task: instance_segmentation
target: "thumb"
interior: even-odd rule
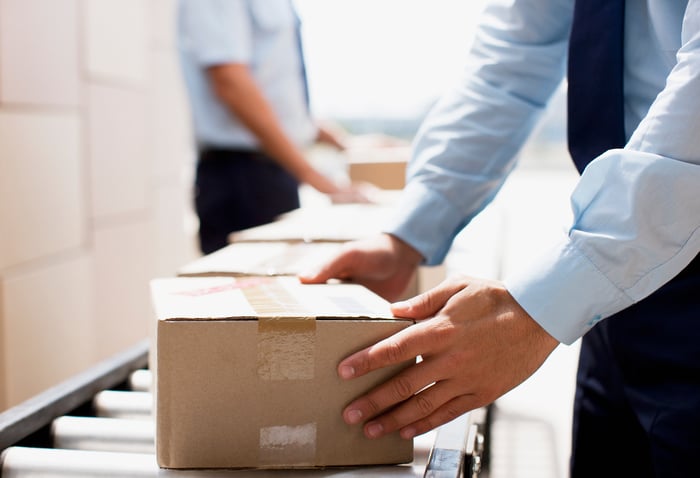
[[[465,287],[464,282],[449,280],[444,281],[437,286],[410,299],[391,304],[391,310],[394,315],[398,317],[411,318],[417,320],[426,319],[435,316],[445,305],[450,298]]]
[[[297,276],[301,283],[314,284],[324,283],[331,279],[344,279],[348,276],[346,269],[343,265],[346,261],[345,256],[341,254],[310,269],[300,272]]]

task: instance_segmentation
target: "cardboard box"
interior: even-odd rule
[[[347,159],[348,177],[355,182],[369,182],[382,189],[399,190],[405,188],[407,164],[410,158],[410,147],[398,146],[391,147],[351,148],[346,151]]]
[[[229,276],[234,277],[257,276],[295,276],[322,263],[341,248],[344,242],[301,242],[266,241],[262,242],[237,242],[186,264],[176,271],[179,277]],[[447,269],[445,265],[420,266],[415,276],[397,300],[407,299],[436,286],[445,279]]]
[[[232,245],[248,243],[299,243],[318,244],[332,242],[340,243],[372,237],[381,233],[392,211],[393,206],[399,195],[400,191],[387,191],[378,204],[335,204],[317,207],[301,208],[282,215],[274,222],[232,233],[229,238]],[[410,298],[439,284],[447,275],[447,269],[444,264],[435,266],[419,266],[416,276],[399,299]],[[313,246],[305,250],[307,264],[313,263]],[[292,276],[301,271],[300,267],[284,267]],[[210,261],[204,263],[212,269],[215,262],[224,258],[220,256]],[[330,251],[332,246],[328,245],[323,253],[319,247],[319,262],[322,255]],[[281,263],[285,261],[281,255],[272,260]],[[233,261],[226,261],[228,265],[233,265]],[[241,263],[235,267],[241,271]],[[302,251],[304,247],[299,247],[296,251]],[[218,271],[224,271],[219,266]]]
[[[411,321],[392,317],[385,301],[361,286],[346,284],[302,285],[293,277],[180,277],[155,279],[150,283],[157,320],[154,367],[157,463],[164,468],[304,468],[409,463],[413,458],[413,442],[393,434],[378,440],[369,440],[363,436],[361,426],[349,426],[342,421],[341,411],[350,401],[398,372],[409,363],[373,372],[360,378],[345,382],[337,377],[336,368],[341,359],[411,325]]]
[[[186,277],[205,276],[247,276],[252,275],[263,276],[296,275],[322,262],[340,249],[342,242],[242,242],[229,245],[210,254],[201,257],[183,266],[177,271],[177,275]]]
[[[201,257],[183,266],[177,271],[177,275],[182,277],[227,276],[239,277],[248,276],[295,276],[302,272],[322,263],[341,248],[343,242],[280,242],[267,241],[263,242],[243,242],[231,244],[213,253]],[[446,278],[446,265],[437,266],[420,266],[415,276],[398,300],[410,298],[437,285]]]
[[[394,203],[360,204],[334,204],[326,206],[300,208],[279,216],[274,222],[232,233],[229,237],[230,243],[247,242],[279,241],[292,242],[342,242],[370,237],[380,233],[386,224]]]
[[[301,208],[285,214],[272,223],[232,233],[229,237],[232,246],[250,243],[276,243],[309,244],[340,243],[372,237],[380,233],[386,223],[396,196],[389,194],[381,204],[337,204],[321,207]],[[445,265],[419,267],[416,276],[399,299],[404,299],[412,297],[437,285],[446,278],[447,272]],[[203,260],[194,266],[202,272],[209,267],[211,273],[223,273],[228,270],[227,275],[246,275],[241,273],[247,267],[245,260],[237,261],[231,260],[234,251],[230,250],[218,256]],[[263,264],[268,260],[272,263],[281,264],[288,263],[284,267],[278,266],[276,270],[293,275],[302,271],[299,263],[293,265],[294,259],[283,259],[283,246],[270,247],[267,251],[271,251],[272,257],[265,255],[265,247],[259,244],[257,253],[262,254],[262,258],[254,259]],[[306,265],[322,260],[325,254],[332,252],[333,246],[327,244],[324,249],[318,246],[318,260],[314,256],[314,246],[291,248],[287,251],[302,256]],[[248,268],[256,273],[268,274],[257,268]]]

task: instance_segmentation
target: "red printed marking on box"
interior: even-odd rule
[[[246,289],[253,288],[273,282],[275,278],[268,278],[263,277],[257,278],[239,279],[228,283],[210,287],[184,291],[172,293],[175,295],[198,296],[209,295],[239,289]]]

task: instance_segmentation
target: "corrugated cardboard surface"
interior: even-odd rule
[[[239,277],[248,276],[294,276],[324,263],[327,258],[339,251],[343,243],[318,241],[312,242],[284,242],[265,241],[261,242],[236,242],[217,251],[190,262],[179,269],[177,275],[182,277],[227,276]],[[405,291],[398,300],[408,299],[437,285],[446,278],[446,269],[444,265],[436,266],[420,266],[415,277],[411,280]]]
[[[378,203],[334,204],[324,206],[300,208],[281,215],[274,222],[232,233],[229,237],[230,243],[245,242],[282,241],[290,242],[297,241],[307,242],[318,241],[330,242],[335,241],[340,242],[371,237],[381,232],[389,218],[400,191],[385,191]]]
[[[273,275],[296,275],[313,266],[320,263],[328,256],[338,251],[342,243],[338,242],[278,242],[267,241],[263,242],[243,242],[229,245],[215,252],[197,259],[178,269],[178,276],[218,276]]]
[[[345,284],[304,286],[291,277],[265,278],[209,278],[160,278],[152,283],[154,303],[158,319],[155,377],[156,388],[157,456],[159,466],[167,468],[284,468],[407,463],[413,459],[413,443],[393,435],[375,441],[364,437],[360,426],[348,426],[342,421],[341,410],[353,399],[409,364],[377,371],[355,380],[343,381],[336,376],[336,365],[347,355],[409,326],[413,322],[392,318],[384,301],[360,286]]]
[[[387,191],[381,203],[375,204],[337,204],[321,207],[301,208],[282,215],[274,222],[232,233],[229,237],[230,247],[216,252],[182,268],[177,274],[185,276],[222,274],[227,275],[295,275],[307,269],[310,264],[321,264],[326,256],[345,242],[373,237],[379,234],[388,222],[399,191]],[[421,266],[400,299],[410,298],[435,286],[446,277],[446,268],[442,266]],[[235,245],[256,244],[255,252],[244,258],[241,253],[243,248],[235,249]],[[267,248],[263,243],[271,243]],[[336,247],[327,243],[337,243]]]

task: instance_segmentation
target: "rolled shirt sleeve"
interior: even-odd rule
[[[676,64],[669,74],[665,85],[632,135],[625,149],[607,151],[588,166],[571,198],[574,218],[567,238],[555,245],[547,256],[538,258],[530,267],[507,280],[508,289],[520,304],[554,336],[564,343],[571,343],[584,334],[597,322],[645,298],[674,277],[695,258],[700,250],[700,97],[700,2],[692,0],[686,9]]]
[[[413,155],[407,171],[407,184],[396,212],[386,231],[403,239],[420,251],[430,266],[443,261],[456,234],[474,218],[494,197],[514,167],[517,154],[531,132],[550,98],[563,79],[572,5],[569,0],[522,0],[514,3],[500,0],[490,2],[483,14],[463,77],[434,107],[423,122],[414,142]]]
[[[648,110],[634,128],[624,149],[610,150],[589,163],[571,197],[573,220],[567,234],[551,238],[549,250],[503,280],[517,302],[557,340],[570,344],[587,332],[594,324],[643,299],[678,274],[700,251],[700,52],[698,0],[689,1],[681,27],[669,17],[663,27],[680,34],[675,62],[647,103]],[[489,203],[513,166],[513,159],[556,84],[552,78],[561,78],[573,0],[540,2],[516,1],[500,20],[493,17],[499,13],[498,1],[489,8],[472,57],[478,60],[464,83],[435,110],[417,141],[403,208],[399,209],[390,231],[421,250],[428,264],[442,261],[456,233]]]

